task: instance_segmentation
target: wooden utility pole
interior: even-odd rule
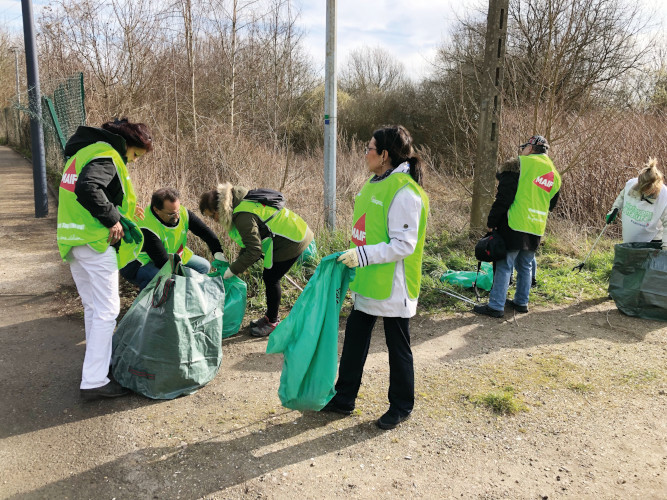
[[[489,0],[484,64],[482,72],[480,110],[478,126],[477,148],[474,172],[474,181],[470,225],[471,234],[477,235],[485,229],[489,211],[495,196],[495,177],[497,161],[502,99],[502,88],[504,69],[504,60],[507,35],[507,15],[509,0]]]

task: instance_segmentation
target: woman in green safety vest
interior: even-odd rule
[[[309,246],[314,238],[312,231],[301,217],[285,207],[285,201],[282,193],[268,189],[249,190],[245,188],[227,183],[218,185],[217,189],[202,194],[200,200],[200,210],[203,215],[217,220],[233,241],[241,247],[238,257],[229,267],[223,275],[223,280],[239,274],[263,257],[263,279],[266,291],[266,313],[263,317],[251,322],[251,335],[257,337],[267,337],[275,328],[279,322],[279,308],[281,300],[281,279]]]
[[[146,125],[123,119],[105,123],[100,128],[80,126],[65,146],[66,162],[59,189],[59,201],[57,225],[57,242],[62,258],[68,262],[84,308],[86,347],[80,389],[81,398],[88,399],[121,396],[129,392],[108,377],[112,346],[112,338],[120,308],[118,285],[118,269],[138,256],[142,243],[142,236],[135,223],[136,198],[126,165],[153,149],[151,133]]]
[[[377,129],[365,150],[365,161],[372,175],[356,196],[354,209],[351,247],[338,258],[348,267],[357,268],[349,289],[354,292],[354,308],[347,320],[335,396],[322,410],[348,415],[353,411],[370,343],[371,333],[378,317],[382,315],[390,365],[389,410],[375,422],[382,429],[393,429],[411,414],[414,404],[414,372],[409,330],[409,318],[415,315],[420,287],[422,258],[429,204],[428,197],[421,187],[422,175],[420,159],[414,155],[411,135],[402,125]]]

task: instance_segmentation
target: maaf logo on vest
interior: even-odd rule
[[[76,160],[73,160],[70,166],[63,175],[61,180],[60,187],[71,192],[74,192],[76,183],[78,176],[76,172],[75,164]]]
[[[539,176],[532,182],[540,188],[548,192],[552,190],[554,183],[554,173],[550,171],[547,175]]]
[[[362,246],[366,244],[366,237],[365,224],[366,214],[363,214],[357,221],[354,226],[352,230],[352,242],[357,246]]]

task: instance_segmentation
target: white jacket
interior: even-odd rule
[[[663,186],[659,194],[655,197],[644,198],[635,188],[638,182],[637,177],[629,180],[614,202],[612,209],[618,208],[622,213],[622,224],[623,242],[647,242],[657,239],[662,239],[662,249],[667,248],[667,232],[662,231],[667,225],[667,187]]]
[[[378,300],[366,297],[359,294],[354,294],[354,308],[373,316],[410,318],[416,314],[418,299],[412,299],[408,296],[406,284],[403,260],[414,252],[418,241],[419,224],[422,208],[421,197],[411,189],[404,186],[395,195],[389,208],[387,217],[389,241],[360,247],[356,247],[359,260],[360,267],[375,264],[396,262],[391,293],[390,297],[384,300]],[[398,173],[409,173],[409,164],[405,162],[395,168],[391,175]]]

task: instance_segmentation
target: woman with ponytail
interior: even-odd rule
[[[409,330],[409,318],[415,315],[420,287],[422,258],[428,210],[428,197],[421,187],[422,173],[420,159],[415,155],[410,134],[403,126],[390,126],[377,129],[365,150],[365,161],[372,175],[357,195],[354,208],[351,248],[343,253],[338,260],[357,271],[349,289],[354,293],[354,308],[347,320],[344,343],[336,386],[336,395],[322,410],[349,415],[354,408],[370,343],[371,333],[378,317],[383,317],[386,342],[389,353],[390,381],[388,396],[390,409],[375,422],[381,429],[393,429],[411,414],[414,404],[414,373]]]
[[[650,158],[648,162],[640,172],[638,176],[629,180],[619,194],[606,218],[607,224],[612,223],[620,210],[622,214],[622,224],[623,242],[648,242],[652,241],[661,242],[662,250],[667,249],[667,235],[663,230],[667,223],[667,188],[664,184],[663,175],[657,167],[657,162],[656,158]]]

